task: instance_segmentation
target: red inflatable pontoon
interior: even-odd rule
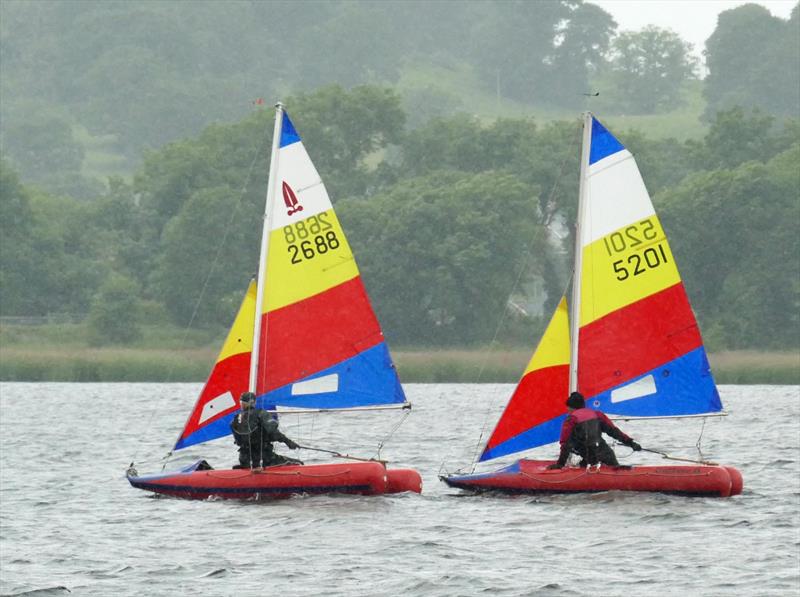
[[[409,491],[421,493],[421,478],[417,472],[409,469],[388,470],[379,462],[363,462],[336,464],[274,466],[262,469],[209,469],[202,466],[203,461],[199,461],[179,471],[149,476],[128,476],[129,483],[134,487],[170,496],[191,499],[206,499],[212,497],[227,499],[249,499],[262,500],[289,497],[293,495],[331,493],[374,495]]]
[[[476,491],[495,491],[509,493],[577,493],[581,492],[622,491],[655,492],[712,497],[727,497],[741,493],[743,486],[742,476],[737,469],[730,467],[701,465],[693,466],[636,466],[631,468],[602,466],[598,468],[584,468],[570,467],[554,470],[546,469],[553,461],[522,460],[494,472],[464,475],[444,476],[440,478],[451,487]]]

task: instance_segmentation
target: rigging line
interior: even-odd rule
[[[702,452],[701,443],[707,419],[703,416],[701,429],[697,441],[695,445],[700,458],[701,460],[705,459]]]
[[[218,244],[216,253],[212,261],[198,297],[194,305],[190,319],[186,326],[182,337],[178,345],[178,351],[184,348],[190,330],[196,317],[213,273],[218,262],[243,199],[251,180],[253,171],[264,147],[269,129],[269,121],[264,128],[265,133],[259,134],[260,142],[249,167],[242,186],[227,222],[221,239]],[[176,366],[173,362],[168,371],[166,383],[171,383]],[[146,428],[150,427],[156,411],[153,407]],[[134,462],[142,443],[143,439],[140,439],[134,454]],[[164,469],[168,459],[173,455],[173,450],[169,450],[165,458]]]
[[[553,201],[564,171],[567,162],[571,157],[569,152],[565,152],[560,163],[558,171],[546,203],[546,208],[553,211],[543,214],[544,221],[543,226],[548,229],[555,209]],[[491,343],[482,363],[475,383],[479,383],[488,361],[488,357],[494,347],[497,337],[509,311],[507,301]],[[522,277],[527,270],[531,255],[534,239],[529,239],[523,258],[523,262],[510,292],[509,297],[516,291]],[[487,407],[486,414],[473,455],[471,472],[474,472],[477,462],[478,454],[482,444],[482,439],[485,434],[489,415],[493,406],[493,399]],[[577,126],[571,138],[573,147],[582,133],[582,126]],[[562,296],[566,294],[566,290],[569,286],[569,278],[562,294]]]
[[[395,426],[391,429],[386,437],[380,442],[378,446],[376,455],[379,460],[381,457],[381,451],[385,444],[394,434],[405,421],[411,413],[411,409],[406,409],[404,415]]]

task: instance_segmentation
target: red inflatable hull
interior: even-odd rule
[[[336,464],[275,466],[257,470],[244,469],[198,470],[200,461],[180,471],[148,476],[128,476],[129,483],[134,487],[160,494],[189,499],[206,499],[212,497],[224,499],[247,499],[262,500],[282,498],[304,494],[338,493],[368,495],[376,495],[409,491],[421,493],[421,478],[417,472],[409,469],[388,470],[380,462],[363,462]]]
[[[741,493],[743,486],[742,477],[738,470],[731,467],[698,465],[694,466],[638,466],[628,469],[603,466],[589,469],[571,467],[554,470],[546,469],[554,461],[536,461],[523,459],[505,468],[488,473],[440,477],[451,487],[476,491],[496,491],[508,493],[567,493],[616,491],[656,492],[714,497],[727,497]]]

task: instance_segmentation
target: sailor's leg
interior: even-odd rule
[[[597,456],[598,461],[604,464],[611,466],[619,466],[619,463],[613,450],[603,441],[597,446]]]

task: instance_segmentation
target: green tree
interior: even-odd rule
[[[750,160],[766,161],[789,148],[792,144],[800,141],[800,129],[795,121],[787,121],[782,129],[777,126],[774,117],[757,109],[747,112],[740,106],[731,109],[717,112],[701,146],[695,149],[696,157],[700,163],[708,169],[719,168],[731,168]]]
[[[747,4],[720,13],[715,31],[707,41],[705,50],[706,64],[709,72],[704,83],[704,95],[707,101],[705,117],[710,120],[717,111],[739,106],[749,109],[757,106],[771,115],[800,117],[800,22],[798,18],[798,5],[793,9],[791,17],[788,21],[772,16],[768,9],[756,4]]]
[[[34,219],[28,191],[20,184],[17,174],[6,160],[0,160],[0,311],[4,315],[30,315],[29,304],[35,296],[35,290],[29,282],[37,277],[38,264],[32,241]]]
[[[528,249],[533,261],[526,273],[535,276],[540,268],[542,255],[547,251],[544,232],[536,222],[536,190],[511,175],[491,172],[471,174],[450,171],[435,173],[403,182],[384,194],[369,199],[341,201],[339,213],[359,263],[364,281],[388,338],[398,343],[444,345],[490,341],[498,325]]]
[[[90,225],[93,209],[92,203],[65,197],[55,197],[42,193],[33,193],[31,203],[35,223],[31,234],[34,251],[42,274],[38,277],[31,277],[30,281],[36,288],[35,300],[29,305],[29,314],[64,313],[82,316],[88,312],[93,298],[99,286],[110,272],[110,265],[103,260],[100,239]]]
[[[551,53],[558,25],[571,17],[568,2],[529,2],[522,0],[510,0],[496,3],[476,3],[481,10],[469,31],[474,41],[472,60],[477,66],[487,89],[498,89],[501,96],[525,102],[547,94],[544,90],[551,80],[548,66],[543,59]]]
[[[228,295],[232,292],[242,292],[251,276],[257,273],[258,249],[261,230],[252,224],[261,220],[259,216],[264,207],[245,203],[237,205],[238,191],[225,186],[218,186],[195,192],[166,227],[163,235],[162,248],[153,275],[153,294],[165,305],[173,320],[182,325],[194,324],[201,327],[230,322],[230,312],[226,311]]]
[[[4,137],[4,151],[11,156],[20,169],[20,173],[25,179],[33,181],[41,180],[43,174],[57,172],[73,172],[80,171],[85,151],[75,140],[71,128],[66,121],[51,116],[41,121],[17,123],[9,126]]]
[[[55,198],[43,192],[29,189],[21,185],[16,174],[5,161],[0,161],[0,310],[5,315],[45,315],[49,313],[67,313],[82,315],[86,313],[95,290],[109,270],[99,257],[100,249],[95,232],[91,225],[92,204],[68,198]]]
[[[576,109],[584,107],[585,94],[591,92],[589,81],[591,77],[604,68],[608,49],[617,25],[611,16],[598,6],[590,3],[577,3],[571,7],[570,16],[557,26],[557,32],[553,49],[546,60],[550,80],[538,90],[538,95],[544,99],[559,106]]]
[[[119,274],[112,273],[102,285],[93,301],[88,320],[89,340],[92,345],[98,346],[114,344],[129,344],[141,337],[140,322],[140,302],[138,296],[138,288],[134,281]]]
[[[301,93],[287,99],[286,106],[302,138],[334,201],[341,197],[365,194],[374,180],[365,161],[376,152],[400,141],[405,123],[405,114],[402,108],[401,97],[392,89],[368,85],[355,87],[347,91],[336,84],[318,89],[311,93]]]
[[[139,194],[157,237],[170,219],[177,215],[190,196],[196,191],[221,185],[241,189],[247,202],[262,204],[265,196],[274,113],[271,109],[257,111],[236,124],[209,126],[198,138],[170,144],[159,151],[146,153],[143,167],[135,177],[134,191]],[[309,94],[301,94],[287,98],[286,106],[304,142],[334,201],[340,197],[363,194],[374,180],[374,175],[365,164],[366,157],[400,139],[404,120],[399,96],[387,89],[367,86],[346,90],[337,86],[330,86]]]
[[[797,224],[800,219],[800,173],[796,167],[800,156],[800,143],[766,163],[748,162],[733,169],[692,174],[676,188],[661,194],[657,199],[662,208],[663,222],[702,328],[711,331],[720,348],[765,348],[796,347],[800,336],[797,307],[800,302],[800,242],[797,237]]]
[[[620,110],[632,113],[648,114],[674,108],[680,101],[680,95],[684,83],[695,76],[696,60],[691,54],[691,44],[684,41],[674,32],[653,26],[649,26],[637,32],[623,32],[613,41],[610,62],[613,86],[612,91],[614,99]]]

